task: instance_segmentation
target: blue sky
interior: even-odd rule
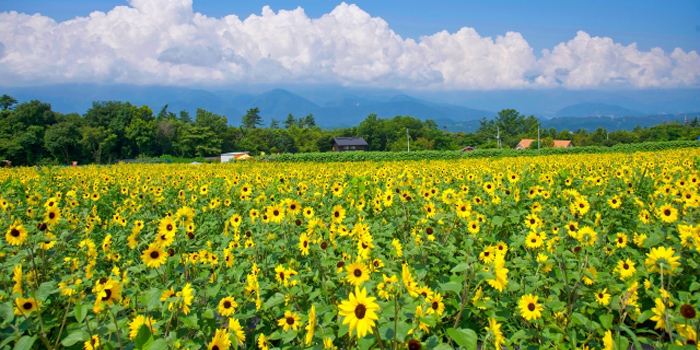
[[[340,2],[300,0],[296,1],[126,0],[0,0],[0,85],[37,85],[59,83],[124,83],[192,86],[220,86],[252,82],[264,84],[337,84],[346,86],[436,90],[568,89],[601,89],[700,88],[700,0],[576,1],[429,1],[403,0]],[[233,13],[239,20],[223,19]],[[87,18],[94,10],[104,13]],[[82,20],[60,24],[80,16]]]
[[[542,48],[550,48],[573,37],[578,30],[583,30],[594,36],[606,36],[626,45],[636,41],[640,50],[646,50],[658,46],[668,52],[679,46],[686,51],[694,50],[700,52],[700,1],[690,0],[580,1],[547,0],[543,1],[455,1],[437,0],[427,1],[405,0],[385,0],[381,1],[347,1],[355,4],[372,15],[383,18],[398,35],[415,38],[444,30],[453,32],[462,27],[473,27],[483,36],[503,35],[507,31],[520,31],[538,55]],[[309,17],[315,18],[331,11],[340,2],[322,1],[287,1],[200,0],[193,3],[194,11],[218,18],[232,13],[244,19],[251,14],[260,14],[262,7],[267,4],[274,10],[295,8],[301,6]],[[127,5],[126,0],[3,0],[0,4],[0,11],[14,10],[31,14],[38,12],[59,21],[85,16],[95,10],[106,12],[119,5]]]

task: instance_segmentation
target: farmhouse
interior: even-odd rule
[[[368,147],[367,142],[361,137],[339,137],[333,139],[333,152],[352,151],[366,151]]]
[[[566,148],[573,147],[573,145],[572,141],[568,140],[553,140],[554,144],[553,147],[562,148]],[[516,149],[525,149],[529,148],[532,143],[536,141],[535,139],[522,139],[515,148]]]

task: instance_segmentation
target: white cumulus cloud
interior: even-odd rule
[[[679,48],[668,54],[659,48],[640,52],[634,43],[625,47],[609,38],[592,37],[581,31],[572,39],[543,52],[539,60],[521,33],[510,32],[495,38],[481,36],[475,29],[465,27],[454,33],[443,31],[414,40],[397,35],[383,19],[372,16],[355,5],[343,3],[319,18],[309,18],[302,8],[274,11],[266,6],[259,15],[252,15],[244,19],[231,15],[221,18],[212,18],[193,11],[191,0],[130,0],[127,6],[118,6],[106,13],[100,12],[62,22],[44,16],[10,12],[0,12],[0,85],[28,85],[77,82],[222,85],[243,82],[275,83],[280,82],[338,83],[348,85],[424,89],[508,89],[561,87],[573,89],[608,87],[697,87],[700,83],[700,56],[694,51],[686,52]]]

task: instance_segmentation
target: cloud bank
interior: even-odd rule
[[[266,6],[261,14],[242,19],[234,15],[213,19],[193,10],[191,0],[129,0],[129,6],[118,6],[107,13],[97,12],[60,23],[46,16],[9,12],[0,12],[0,86],[85,82],[180,85],[220,85],[240,83],[338,83],[346,85],[420,89],[509,89],[561,87],[571,89],[619,87],[628,88],[700,87],[700,57],[696,51],[686,52],[679,48],[668,54],[658,47],[646,52],[638,50],[635,44],[624,46],[609,38],[593,37],[581,31],[572,39],[542,53],[538,59],[521,33],[510,32],[495,38],[480,36],[475,29],[465,27],[455,33],[440,32],[414,40],[397,35],[383,19],[372,16],[355,5],[342,3],[329,13],[317,18],[309,18],[302,9],[274,11]]]

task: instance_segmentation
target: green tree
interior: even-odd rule
[[[47,128],[44,137],[45,146],[54,157],[61,160],[65,164],[69,163],[73,160],[77,160],[75,157],[80,155],[80,132],[79,125],[74,122],[68,121],[55,124]]]
[[[0,107],[2,110],[6,110],[11,109],[13,105],[18,103],[18,101],[14,98],[6,94],[3,94],[0,98]]]
[[[287,117],[283,123],[285,128],[288,129],[293,125],[297,124],[296,123],[296,120],[292,114],[290,112]]]
[[[252,129],[263,125],[262,117],[259,115],[260,111],[258,107],[248,109],[247,113],[242,117],[242,123],[244,128],[248,129]]]
[[[183,109],[183,110],[180,111],[180,116],[179,120],[184,124],[191,123],[192,121],[192,120],[188,111]]]
[[[304,119],[304,125],[307,127],[315,127],[316,125],[315,119],[313,115],[314,114],[308,114]]]

